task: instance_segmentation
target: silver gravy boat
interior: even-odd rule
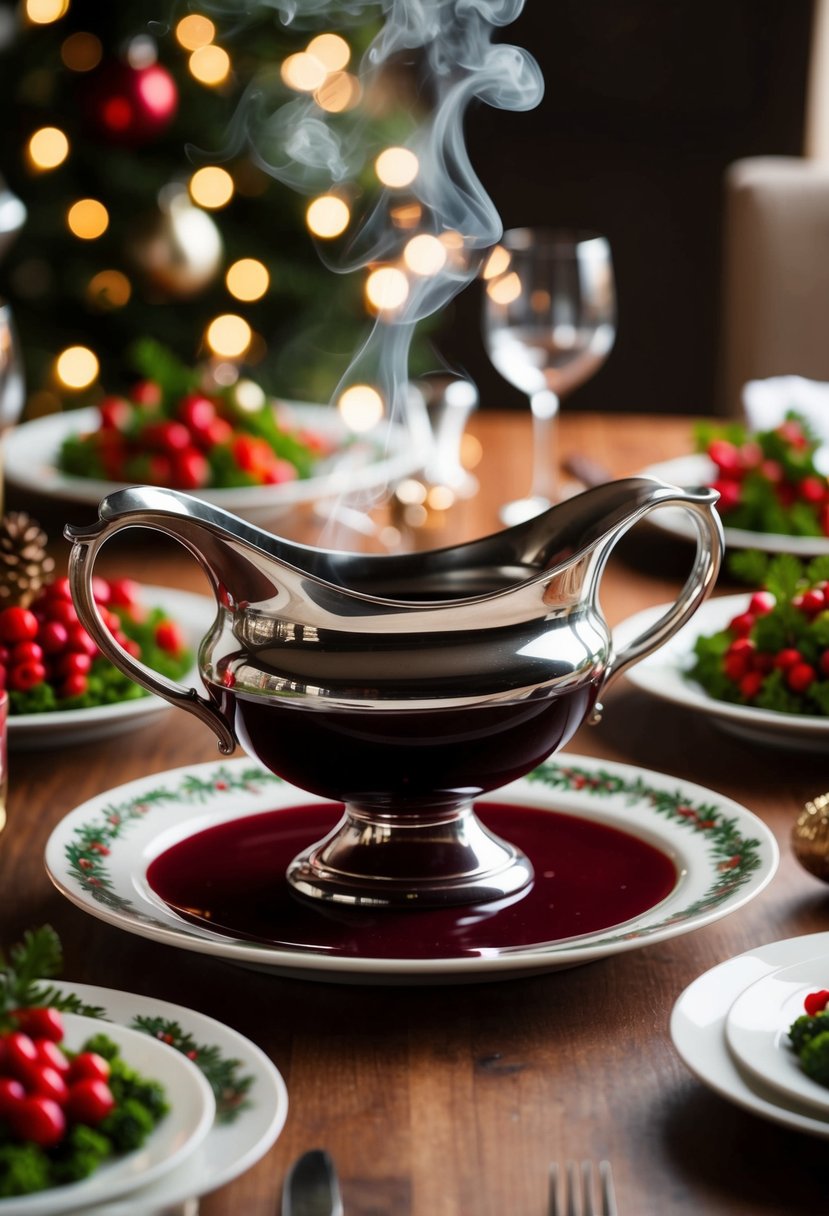
[[[214,731],[225,755],[239,743],[267,768],[302,789],[346,805],[335,831],[294,859],[286,875],[296,893],[345,905],[399,906],[474,903],[515,894],[532,882],[532,865],[518,849],[488,831],[474,813],[474,799],[525,774],[566,743],[583,721],[601,716],[600,695],[624,670],[658,648],[691,617],[715,584],[722,553],[722,535],[713,490],[682,490],[649,478],[631,478],[596,487],[508,530],[464,544],[417,554],[377,556],[317,549],[278,538],[202,501],[165,488],[137,487],[116,492],[100,503],[98,524],[64,530],[73,545],[68,566],[72,595],[83,625],[114,664],[143,687],[203,719]],[[217,615],[198,652],[205,694],[165,678],[133,658],[116,643],[96,607],[92,589],[94,561],[102,545],[122,529],[153,528],[181,542],[203,568],[216,596]],[[617,652],[599,606],[598,589],[608,557],[621,536],[651,512],[668,507],[684,511],[692,523],[697,548],[687,580],[671,608],[644,633]]]

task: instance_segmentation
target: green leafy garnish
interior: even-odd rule
[[[62,948],[57,934],[51,926],[45,925],[24,933],[21,941],[10,948],[7,953],[0,949],[0,1030],[10,1029],[14,1024],[11,1014],[14,1010],[29,1007],[52,1007],[61,1011],[95,1017],[104,1017],[104,1012],[100,1007],[87,1004],[74,994],[62,992],[52,985],[41,982],[61,973],[63,959]]]

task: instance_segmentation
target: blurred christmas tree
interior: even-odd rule
[[[374,312],[365,275],[336,275],[323,264],[308,228],[336,221],[309,218],[309,199],[262,170],[256,150],[240,135],[244,92],[264,69],[283,95],[309,95],[326,115],[362,104],[355,65],[376,30],[363,26],[349,28],[346,39],[329,31],[307,55],[312,32],[283,27],[272,13],[222,30],[199,11],[177,9],[170,22],[139,0],[24,0],[18,7],[0,3],[0,100],[5,118],[0,135],[0,175],[26,205],[29,220],[0,265],[0,295],[11,301],[24,352],[31,415],[85,403],[103,386],[115,392],[135,377],[128,355],[136,340],[154,336],[189,365],[205,357],[226,358],[250,372],[267,391],[289,398],[328,401]],[[405,138],[413,123],[406,106],[375,107],[371,117],[379,147]],[[312,69],[312,79],[291,75],[291,65]]]

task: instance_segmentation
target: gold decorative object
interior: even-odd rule
[[[15,605],[28,606],[54,574],[55,562],[47,550],[47,536],[38,523],[25,512],[9,512],[0,521],[0,608]]]
[[[793,827],[791,841],[794,854],[802,866],[809,872],[821,880],[829,882],[829,793],[824,793],[805,804]]]

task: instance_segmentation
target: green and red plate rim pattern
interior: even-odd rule
[[[598,799],[623,796],[629,805],[643,804],[671,823],[704,838],[714,876],[703,895],[658,923],[621,933],[623,940],[652,934],[656,929],[689,920],[721,905],[762,866],[761,840],[743,835],[736,820],[725,815],[715,802],[694,802],[681,788],[671,789],[655,787],[642,774],[618,773],[609,769],[568,765],[565,757],[559,762],[545,762],[524,779],[564,793],[581,792]],[[269,785],[283,785],[280,778],[256,765],[223,764],[211,769],[206,765],[184,773],[176,786],[165,784],[109,803],[91,818],[75,828],[65,850],[70,875],[89,898],[113,910],[130,909],[130,916],[148,923],[155,923],[116,890],[108,866],[113,850],[135,824],[156,807],[167,804],[202,805],[224,795],[257,794]]]

